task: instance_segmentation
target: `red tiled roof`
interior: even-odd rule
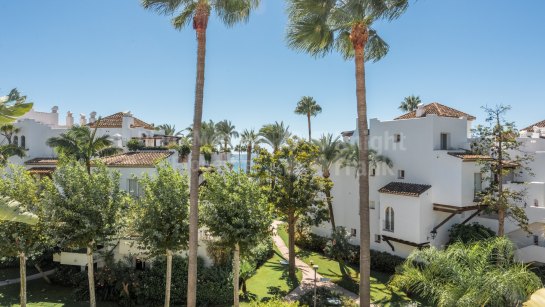
[[[522,129],[522,130],[530,132],[532,132],[534,131],[534,127],[543,128],[545,128],[545,120],[544,119],[543,121],[536,123],[526,128]]]
[[[28,168],[29,173],[34,174],[47,175],[52,174],[55,170],[57,168],[53,167],[33,167],[29,169]]]
[[[99,159],[107,166],[116,167],[151,167],[156,165],[157,163],[173,154],[173,152],[169,151],[141,151],[137,152],[131,152],[105,157]]]
[[[58,161],[58,159],[56,158],[35,158],[25,162],[26,165],[56,165]]]
[[[100,119],[100,120],[93,123],[88,124],[91,128],[95,128],[97,123],[99,121],[99,128],[122,128],[123,117],[125,113],[123,112],[119,112],[114,114]],[[154,128],[153,126],[133,116],[135,122],[131,126],[131,128],[142,127],[146,129],[153,130]]]
[[[424,112],[422,117],[428,116],[426,115],[433,114],[442,117],[447,117],[458,118],[465,117],[469,120],[475,120],[476,117],[460,111],[441,104],[436,102],[424,105]],[[416,111],[413,111],[398,117],[394,120],[407,119],[411,119],[416,118]]]
[[[471,162],[485,160],[490,160],[491,158],[490,156],[486,155],[475,154],[466,152],[449,152],[448,154],[454,157],[460,158],[461,159],[465,162]]]
[[[385,193],[398,195],[407,196],[417,197],[432,187],[429,185],[415,184],[409,183],[395,182],[392,182],[378,190],[381,193]]]

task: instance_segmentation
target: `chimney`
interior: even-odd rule
[[[425,115],[425,111],[424,104],[420,103],[421,104],[418,104],[416,112],[416,117],[423,117]]]
[[[80,126],[84,126],[88,123],[87,122],[85,114],[81,113],[80,116]]]
[[[59,124],[59,121],[58,106],[53,106],[51,110],[53,120],[53,124],[56,126],[60,125]]]
[[[96,120],[96,114],[98,114],[94,111],[90,113],[89,123],[94,123]]]
[[[132,117],[132,113],[129,111],[123,113],[122,124],[122,128],[125,129],[130,129],[131,127],[134,123],[134,118]]]
[[[51,110],[52,113],[58,113],[58,111],[59,107],[57,106],[53,106]]]
[[[74,122],[73,114],[69,111],[67,112],[66,121],[66,125],[69,129],[70,128],[73,126]]]

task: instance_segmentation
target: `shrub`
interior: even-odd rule
[[[126,145],[129,151],[137,151],[145,147],[144,146],[139,140],[135,139],[132,139],[128,141]]]
[[[298,303],[300,302],[291,302],[274,299],[275,300],[271,300],[263,302],[253,302],[249,305],[252,307],[301,307],[303,306]]]
[[[326,288],[321,287],[317,289],[316,294],[316,306],[335,306],[354,307],[358,306],[355,301],[351,300],[350,298],[346,297],[339,293],[330,290]],[[314,291],[309,291],[300,298],[299,302],[304,306],[314,306]],[[338,303],[334,303],[336,299]]]
[[[450,240],[448,244],[451,244],[455,242],[470,243],[478,241],[485,240],[490,238],[495,237],[495,232],[489,228],[480,224],[476,223],[470,224],[454,224],[449,230],[449,234]]]
[[[250,255],[245,258],[250,258],[251,261],[255,263],[257,267],[259,267],[265,263],[269,258],[273,256],[274,252],[273,246],[273,242],[272,237],[268,237],[266,240],[257,245],[250,251]]]
[[[325,255],[331,258],[341,261],[355,262],[356,260],[357,251],[358,247],[350,244],[349,241],[351,237],[344,227],[337,227],[331,238],[327,243],[324,249]]]
[[[316,235],[312,233],[301,233],[296,235],[295,240],[295,244],[301,248],[304,249],[316,252],[323,253],[326,246],[329,240],[328,238]]]
[[[395,273],[397,267],[403,263],[405,259],[401,257],[385,252],[376,251],[371,249],[371,269],[377,271],[388,273]],[[359,257],[359,251],[358,254]]]

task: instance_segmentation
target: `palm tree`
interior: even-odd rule
[[[13,156],[17,156],[21,158],[25,156],[26,152],[27,151],[23,148],[12,144],[9,144],[5,145],[0,145],[0,166],[4,166],[7,162],[9,158]]]
[[[419,104],[421,104],[421,100],[419,96],[411,95],[412,96],[405,97],[403,101],[401,103],[399,107],[399,109],[405,112],[410,112],[415,111],[418,107]]]
[[[332,134],[328,134],[326,135],[322,135],[320,139],[314,140],[314,144],[318,147],[319,153],[317,163],[321,168],[323,177],[326,181],[330,181],[330,170],[333,164],[337,162],[341,157],[341,153],[342,143],[339,137],[334,138]],[[334,233],[336,228],[334,216],[332,200],[331,195],[332,184],[327,184],[326,186],[325,193],[327,201],[331,225]]]
[[[167,136],[174,136],[179,135],[183,132],[181,131],[176,131],[176,129],[175,125],[165,124],[163,124],[156,127],[157,130],[164,130],[164,134]]]
[[[96,157],[100,157],[112,155],[121,152],[121,148],[113,147],[113,142],[109,139],[110,135],[103,135],[97,138],[96,134],[99,124],[97,124],[95,129],[91,130],[88,126],[74,126],[65,133],[63,133],[58,137],[51,137],[46,142],[47,145],[54,148],[61,153],[75,158],[75,159],[84,163],[89,174],[91,173],[91,160]]]
[[[20,130],[21,129],[16,127],[12,124],[5,124],[0,127],[0,135],[4,136],[7,141],[8,145],[11,145],[13,140],[13,135],[18,133]]]
[[[305,96],[301,98],[301,99],[298,103],[295,110],[295,113],[301,115],[306,115],[308,124],[309,142],[313,141],[312,140],[311,133],[311,116],[314,117],[318,114],[322,112],[322,110],[321,106],[317,104],[313,97],[307,96]]]
[[[249,130],[245,129],[241,135],[241,140],[242,144],[246,145],[247,157],[246,172],[249,174],[251,171],[252,152],[255,146],[263,141],[259,134],[255,132],[254,128]]]
[[[229,147],[231,147],[231,139],[233,138],[237,138],[239,137],[239,133],[235,130],[235,126],[230,122],[232,121],[224,120],[217,123],[216,126],[217,133],[218,133],[223,142],[223,152],[227,152],[229,151]]]
[[[533,292],[542,287],[541,281],[528,267],[515,259],[516,248],[510,240],[504,237],[498,237],[465,245],[459,242],[449,246],[444,250],[439,250],[434,247],[416,250],[411,254],[392,279],[391,284],[396,287],[416,294],[425,299],[435,306],[520,306]]]
[[[369,210],[368,146],[368,134],[367,111],[365,77],[365,60],[378,61],[387,54],[388,46],[372,27],[373,23],[378,20],[395,20],[406,10],[409,0],[288,0],[289,19],[288,34],[288,43],[292,48],[306,52],[314,56],[323,56],[331,51],[336,50],[342,54],[346,59],[355,59],[356,88],[359,140],[361,149],[360,160],[362,171],[359,178],[360,214],[360,275],[365,277],[360,283],[360,305],[365,306],[370,304],[370,243]]]
[[[348,167],[356,169],[356,177],[360,171],[361,173],[361,167],[359,155],[359,144],[346,143],[341,147],[343,148],[340,154],[341,156],[341,167]],[[368,154],[369,168],[371,169],[376,168],[379,164],[383,164],[392,169],[393,165],[392,161],[389,157],[382,155],[378,154],[376,150],[372,149],[368,149]]]
[[[202,119],[204,83],[206,45],[206,34],[210,14],[213,9],[219,18],[226,26],[232,26],[240,22],[248,21],[250,12],[259,5],[259,0],[146,0],[142,0],[143,6],[147,9],[153,9],[160,13],[167,14],[176,14],[173,23],[174,27],[180,30],[192,23],[193,28],[196,32],[198,45],[197,50],[197,66],[194,115],[193,122],[193,128],[199,132]],[[200,139],[198,136],[193,138],[193,142],[191,158],[190,199],[190,229],[189,252],[188,290],[187,305],[191,307],[196,306],[197,268],[198,230],[198,202]]]
[[[212,120],[207,121],[209,122],[203,122],[201,126],[201,135],[200,133],[201,146],[205,146],[206,145],[212,147],[215,151],[217,146],[220,146],[220,136],[217,130],[216,125]]]
[[[26,103],[26,96],[21,96],[17,89],[12,89],[7,96],[0,97],[0,125],[11,123],[15,121],[17,117],[19,117],[23,115],[32,109],[33,103]]]
[[[289,126],[284,127],[284,122],[276,122],[273,124],[269,124],[265,125],[260,129],[259,134],[263,139],[263,143],[267,144],[271,146],[274,152],[278,151],[281,146],[285,144],[291,135],[289,131]]]

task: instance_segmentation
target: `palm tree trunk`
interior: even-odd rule
[[[20,303],[21,307],[26,307],[27,300],[26,281],[26,256],[24,252],[20,252],[19,254],[20,266]]]
[[[502,145],[503,147],[502,138],[502,133],[500,127],[499,115],[497,118],[497,129],[499,130],[498,145],[498,194],[499,192],[498,199],[498,236],[500,237],[504,236],[505,212],[503,197],[503,154],[502,149],[503,151]]]
[[[87,249],[87,261],[88,271],[89,293],[90,306],[92,307],[96,307],[95,287],[94,270],[93,248],[94,241],[92,241],[88,244]]]
[[[171,250],[167,249],[166,252],[166,256],[167,260],[166,265],[166,279],[165,300],[165,307],[169,307],[170,305],[171,287],[172,267],[172,262],[173,254]]]
[[[90,159],[85,161],[86,167],[86,169],[89,175],[91,174],[91,164]]]
[[[307,113],[308,129],[309,138],[309,142],[312,142],[311,133],[311,114],[309,113]]]
[[[196,10],[193,27],[196,31],[198,44],[197,53],[197,72],[196,81],[195,100],[193,124],[193,140],[191,156],[190,196],[190,228],[188,260],[188,279],[187,302],[187,307],[196,307],[197,281],[197,261],[198,239],[198,207],[199,167],[200,145],[200,135],[202,118],[205,71],[206,37],[206,32],[209,15],[209,9],[206,2],[200,1]]]
[[[332,227],[332,231],[334,232],[336,228],[335,220],[334,216],[333,207],[331,196],[331,189],[330,187],[326,187],[325,194],[328,206],[330,221]],[[325,180],[326,179],[329,178],[324,176]]]
[[[234,297],[234,307],[239,307],[239,286],[240,264],[240,247],[238,243],[235,245],[233,261],[233,275]]]
[[[289,278],[294,281],[296,277],[295,272],[295,222],[296,220],[293,212],[288,213],[288,238],[289,260]]]
[[[359,159],[360,163],[359,182],[359,202],[360,224],[360,283],[359,288],[360,302],[360,306],[370,306],[370,246],[369,191],[369,186],[368,167],[369,163],[368,152],[368,134],[367,113],[366,96],[365,73],[365,62],[364,53],[365,47],[368,37],[368,30],[365,24],[361,23],[353,26],[351,36],[352,41],[355,49],[355,54],[357,107],[359,138]]]
[[[252,146],[250,143],[247,147],[247,161],[246,170],[247,174],[250,174],[251,170],[251,163],[252,159],[251,158],[252,150]]]

